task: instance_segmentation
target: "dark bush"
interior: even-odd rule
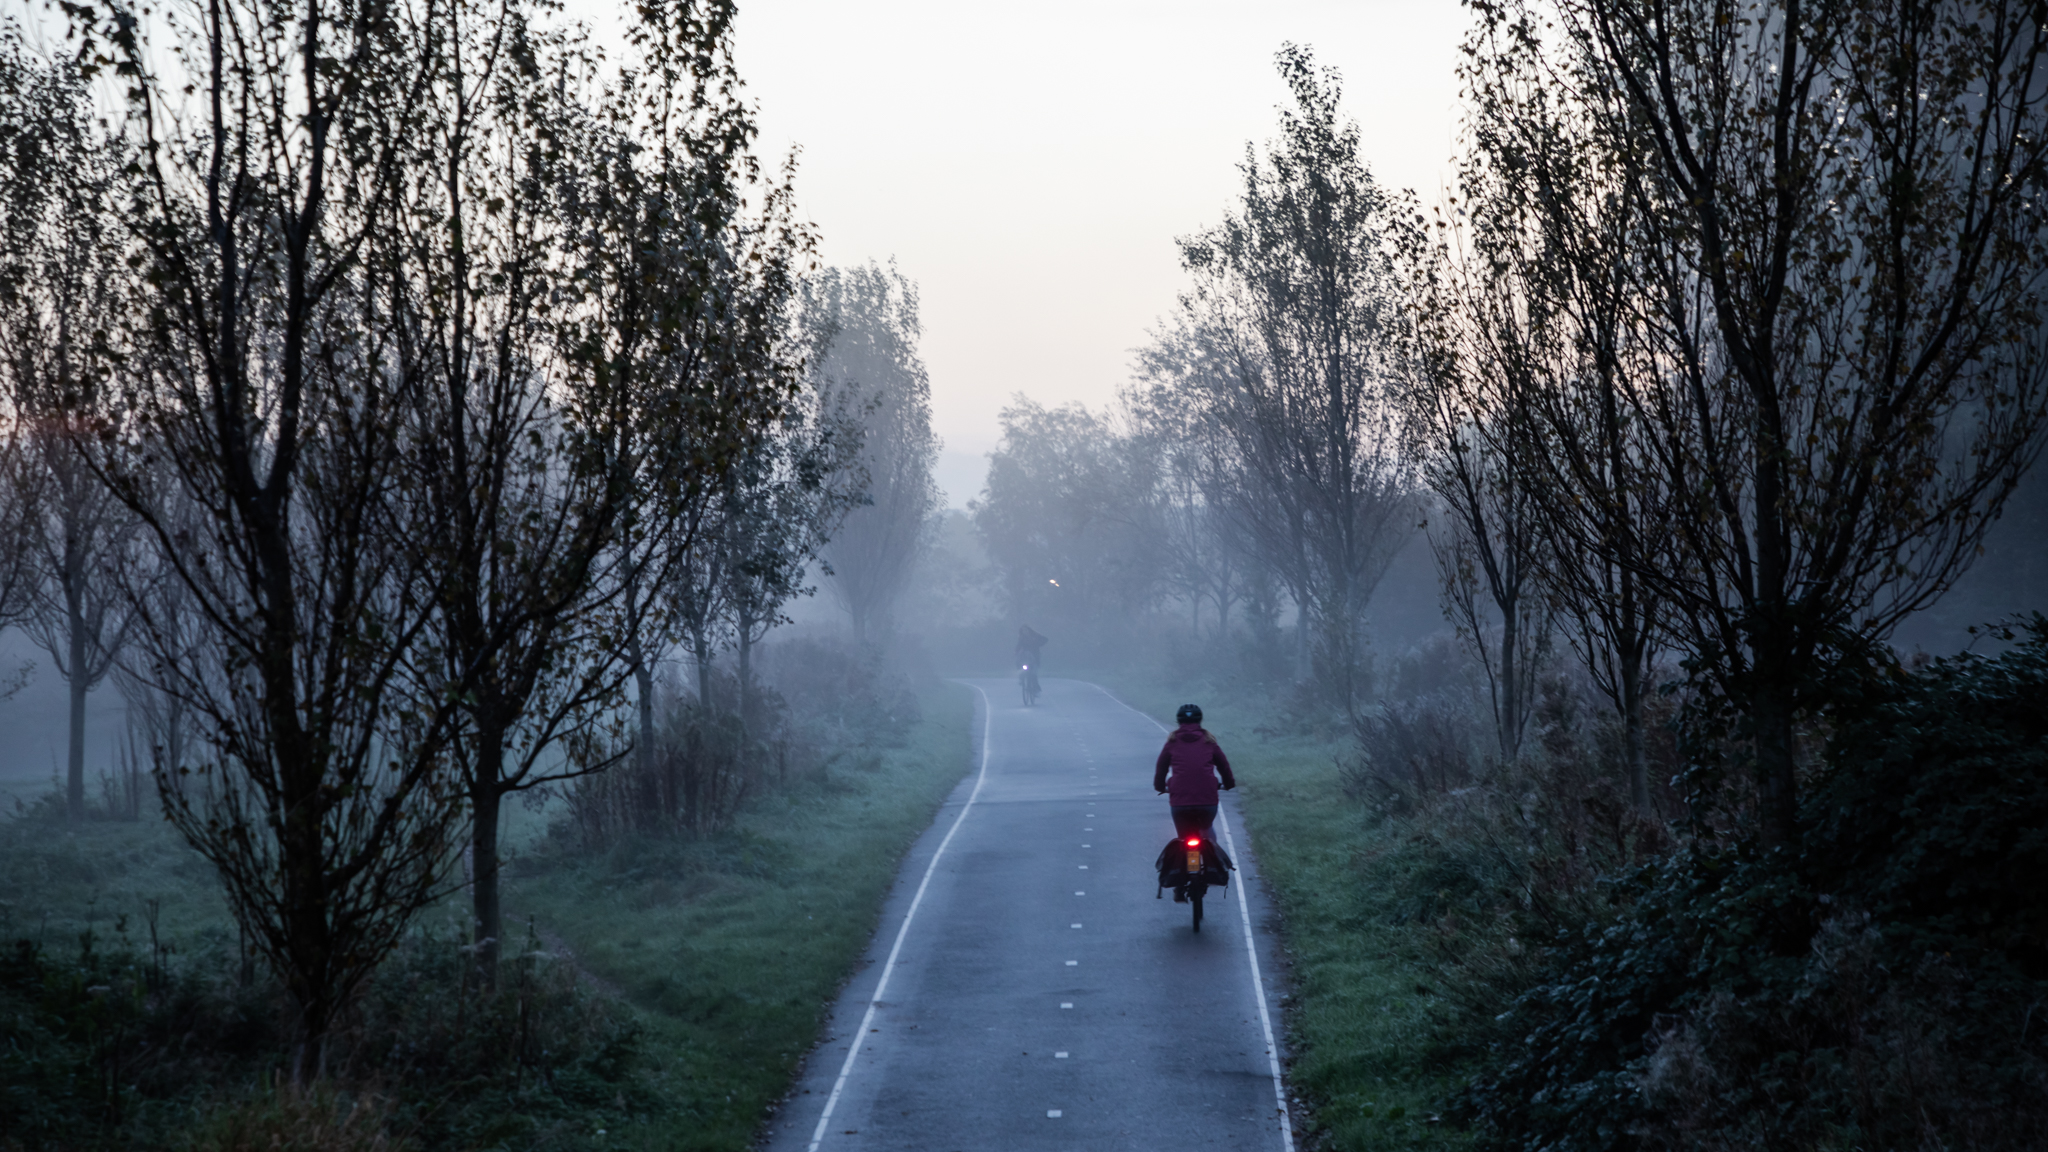
[[[1805,796],[1799,852],[1694,851],[1639,870],[1615,888],[1617,913],[1555,941],[1549,976],[1517,1000],[1511,1018],[1520,1042],[1500,1045],[1462,1103],[1489,1147],[1564,1151],[1636,1148],[2035,1148],[2048,1125],[2048,1036],[2035,1020],[2048,1005],[2042,929],[2048,918],[2048,723],[2048,621],[2036,616],[2022,642],[1999,658],[1955,657],[1913,675],[1892,668],[1874,677],[1836,712],[1823,766]]]
[[[144,955],[118,933],[110,942],[89,930],[80,936],[75,955],[54,955],[37,941],[14,939],[0,955],[0,1148],[158,1147],[216,1082],[250,1076],[281,1047],[278,1000],[271,989],[240,980],[234,957],[216,948],[170,963],[166,954]]]
[[[1875,683],[1835,734],[1825,772],[1806,806],[1806,873],[1815,891],[1849,898],[1865,909],[1899,946],[1958,953],[1969,963],[2011,964],[2032,980],[2048,979],[2048,802],[2048,619],[2036,615],[2019,646],[1997,659],[1962,656]]]
[[[656,1106],[642,1079],[641,1029],[623,1003],[580,986],[575,968],[531,936],[505,960],[494,992],[464,988],[468,951],[459,928],[442,937],[430,932],[417,933],[383,965],[354,1011],[344,1081],[380,1085],[392,1099],[393,1124],[429,1148],[531,1147],[581,1143],[592,1127],[612,1126]]]
[[[656,700],[653,745],[643,749],[617,751],[617,760],[605,770],[580,777],[564,790],[568,811],[556,828],[557,837],[590,851],[606,850],[633,836],[708,833],[724,827],[762,786],[783,777],[789,751],[786,742],[764,739],[744,725],[736,712],[715,706],[706,707],[696,698],[663,691]]]
[[[580,988],[574,971],[533,942],[507,959],[497,992],[485,994],[464,987],[464,950],[450,939],[419,933],[404,943],[358,998],[335,1042],[330,1082],[316,1095],[296,1096],[268,1088],[282,1041],[283,1000],[269,981],[252,979],[230,951],[215,949],[168,961],[125,947],[108,950],[88,933],[75,956],[53,956],[32,941],[16,940],[0,957],[0,1150],[195,1147],[290,1147],[381,1148],[416,1143],[426,1147],[577,1146],[587,1141],[592,1120],[623,1119],[655,1107],[644,1085],[638,1028],[621,1004]]]
[[[1455,697],[1434,693],[1403,702],[1390,702],[1363,712],[1354,723],[1357,757],[1343,767],[1346,788],[1387,811],[1401,813],[1430,796],[1469,786],[1474,781],[1476,733],[1469,706]]]

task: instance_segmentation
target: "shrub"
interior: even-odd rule
[[[577,778],[566,790],[567,812],[556,831],[587,850],[604,850],[633,835],[676,833],[701,834],[723,827],[788,754],[785,746],[759,739],[730,711],[664,692],[656,702],[653,746],[640,750],[616,749],[617,761],[606,769]]]
[[[875,749],[899,747],[922,715],[908,677],[843,644],[812,639],[797,639],[759,647],[754,653],[756,678],[743,695],[736,677],[713,670],[708,693],[685,692],[670,684],[659,685],[654,705],[654,743],[644,754],[628,754],[621,746],[578,750],[584,762],[618,757],[609,769],[580,777],[565,790],[567,813],[554,829],[556,836],[588,851],[609,851],[635,837],[704,836],[728,828],[748,800],[769,789],[815,782],[839,762],[873,763]]]
[[[1357,756],[1343,768],[1347,789],[1364,797],[1381,810],[1401,814],[1433,794],[1441,794],[1469,786],[1474,780],[1476,732],[1469,707],[1455,697],[1435,692],[1406,702],[1391,702],[1363,712],[1353,724]]]
[[[1638,1147],[2031,1149],[2048,1125],[2048,1037],[2031,1020],[2048,1001],[2048,896],[2036,878],[2048,873],[2048,621],[2036,616],[2022,643],[1996,659],[1962,655],[1915,674],[1884,668],[1836,712],[1824,763],[1804,798],[1799,853],[1695,848],[1634,872],[1614,887],[1618,912],[1555,938],[1548,975],[1518,999],[1510,1017],[1519,1042],[1501,1044],[1462,1102],[1488,1146],[1562,1152]]]
[[[117,935],[113,948],[88,929],[74,958],[54,956],[36,941],[16,938],[0,956],[0,1135],[0,1148],[47,1148],[151,1146],[183,1118],[185,1106],[220,1081],[245,1076],[279,1049],[278,1002],[272,991],[234,978],[235,959],[222,950],[203,951],[172,966],[164,955],[142,956]]]
[[[917,696],[906,675],[885,666],[874,652],[864,653],[844,644],[817,639],[794,639],[762,648],[758,658],[762,678],[780,698],[787,735],[815,755],[829,756],[835,750],[862,747],[900,747],[921,715]]]
[[[309,1089],[282,1088],[263,1091],[250,1098],[215,1108],[196,1126],[183,1144],[191,1152],[409,1152],[415,1146],[411,1141],[390,1136],[387,1129],[391,1107],[389,1099],[372,1094],[344,1094],[325,1084]]]
[[[638,1027],[622,1004],[582,989],[573,970],[531,941],[508,960],[495,994],[466,989],[461,935],[415,934],[385,963],[355,1003],[332,1048],[331,1080],[311,1093],[270,1089],[266,1082],[281,1044],[282,998],[273,984],[239,976],[237,958],[223,948],[196,954],[173,966],[125,948],[107,950],[88,932],[75,959],[55,957],[31,941],[18,941],[0,957],[0,1150],[171,1147],[183,1132],[192,1149],[401,1149],[413,1145],[476,1148],[530,1144],[568,1125],[582,1135],[592,1120],[654,1110],[644,1079]]]

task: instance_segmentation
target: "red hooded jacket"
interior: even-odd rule
[[[1154,782],[1155,790],[1167,790],[1171,806],[1215,806],[1218,802],[1218,772],[1224,788],[1235,788],[1235,781],[1229,764],[1219,745],[1198,723],[1185,723],[1169,736],[1156,762]]]

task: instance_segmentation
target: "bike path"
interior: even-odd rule
[[[1058,1149],[1292,1150],[1267,1035],[1278,1027],[1273,960],[1256,866],[1228,793],[1217,828],[1240,866],[1229,889],[1211,890],[1200,934],[1191,931],[1189,907],[1154,897],[1153,859],[1173,832],[1165,801],[1151,790],[1152,765],[1165,734],[1157,724],[1085,681],[1047,679],[1039,706],[1023,708],[1013,680],[977,680],[976,770],[960,784],[904,864],[866,957],[835,1006],[824,1036],[765,1134],[769,1152],[904,1150],[923,1152]]]

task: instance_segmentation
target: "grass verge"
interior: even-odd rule
[[[750,808],[729,832],[693,842],[624,842],[599,860],[534,857],[519,866],[507,892],[507,907],[571,949],[583,970],[638,1010],[646,1027],[643,1048],[656,1063],[655,1086],[667,1107],[610,1132],[611,1146],[675,1149],[746,1149],[768,1118],[818,1034],[824,1015],[870,939],[901,859],[971,763],[972,692],[956,685],[940,685],[921,695],[923,718],[902,748],[884,750],[836,768],[822,784],[775,795]]]

